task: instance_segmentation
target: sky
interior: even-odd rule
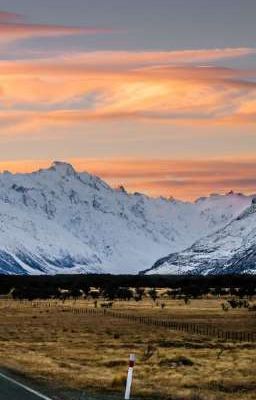
[[[80,171],[86,170],[100,176],[113,186],[124,185],[129,192],[137,191],[156,196],[172,197],[189,200],[215,192],[225,193],[231,190],[247,193],[256,193],[256,26],[256,0],[128,0],[12,0],[0,1],[0,171],[25,172],[48,166],[54,159],[70,162]]]

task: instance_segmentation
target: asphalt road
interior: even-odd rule
[[[53,400],[57,398],[64,398],[59,393],[58,397],[54,396],[53,398],[46,395],[41,392],[31,388],[29,385],[20,382],[18,377],[17,379],[9,375],[4,371],[0,372],[0,400]],[[82,392],[75,395],[74,394],[70,395],[70,398],[80,400],[120,400],[120,395],[106,394],[91,394]],[[65,399],[69,398],[66,392]]]
[[[56,395],[54,398],[48,396],[44,394],[39,390],[32,389],[27,383],[26,385],[20,382],[18,377],[17,379],[9,375],[4,371],[0,372],[0,400],[52,400],[56,399]],[[75,394],[74,393],[70,394],[70,398],[80,400],[119,400],[120,398],[119,396],[98,394],[98,395],[95,394],[81,393],[80,392]],[[69,394],[65,393],[65,399],[69,398]],[[60,393],[57,398],[63,398]]]
[[[0,400],[52,400],[52,399],[20,383],[12,378],[9,377],[4,374],[0,373]]]

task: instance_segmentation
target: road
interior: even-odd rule
[[[27,386],[20,383],[14,379],[5,375],[6,374],[0,373],[0,399],[3,400],[52,400],[51,398],[40,393],[34,390]]]
[[[8,375],[4,372],[0,372],[0,400],[53,400],[57,397],[52,398],[24,384],[12,377]],[[72,399],[83,400],[119,400],[120,398],[119,396],[111,395],[100,395],[102,394],[95,395],[89,394],[84,392],[73,396],[72,394]]]

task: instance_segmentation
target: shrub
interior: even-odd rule
[[[169,358],[165,358],[160,361],[160,366],[174,367],[183,366],[193,366],[194,364],[194,362],[190,359],[184,356],[176,356],[178,357]]]

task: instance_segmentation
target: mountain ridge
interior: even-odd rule
[[[135,273],[148,268],[158,259],[170,253],[186,249],[199,239],[216,231],[241,214],[250,204],[253,197],[231,192],[226,195],[215,194],[208,197],[198,199],[192,203],[174,199],[154,198],[138,193],[131,194],[126,192],[124,188],[113,189],[100,178],[85,172],[77,172],[70,163],[56,161],[48,168],[39,170],[31,173],[15,174],[6,171],[0,175],[0,273],[46,274],[88,272]]]
[[[219,274],[242,273],[256,273],[256,196],[251,200],[251,205],[241,212],[237,217],[233,219],[225,226],[197,241],[189,248],[177,253],[172,253],[165,257],[156,261],[152,267],[141,273],[158,273],[162,274],[166,273],[191,274]]]

